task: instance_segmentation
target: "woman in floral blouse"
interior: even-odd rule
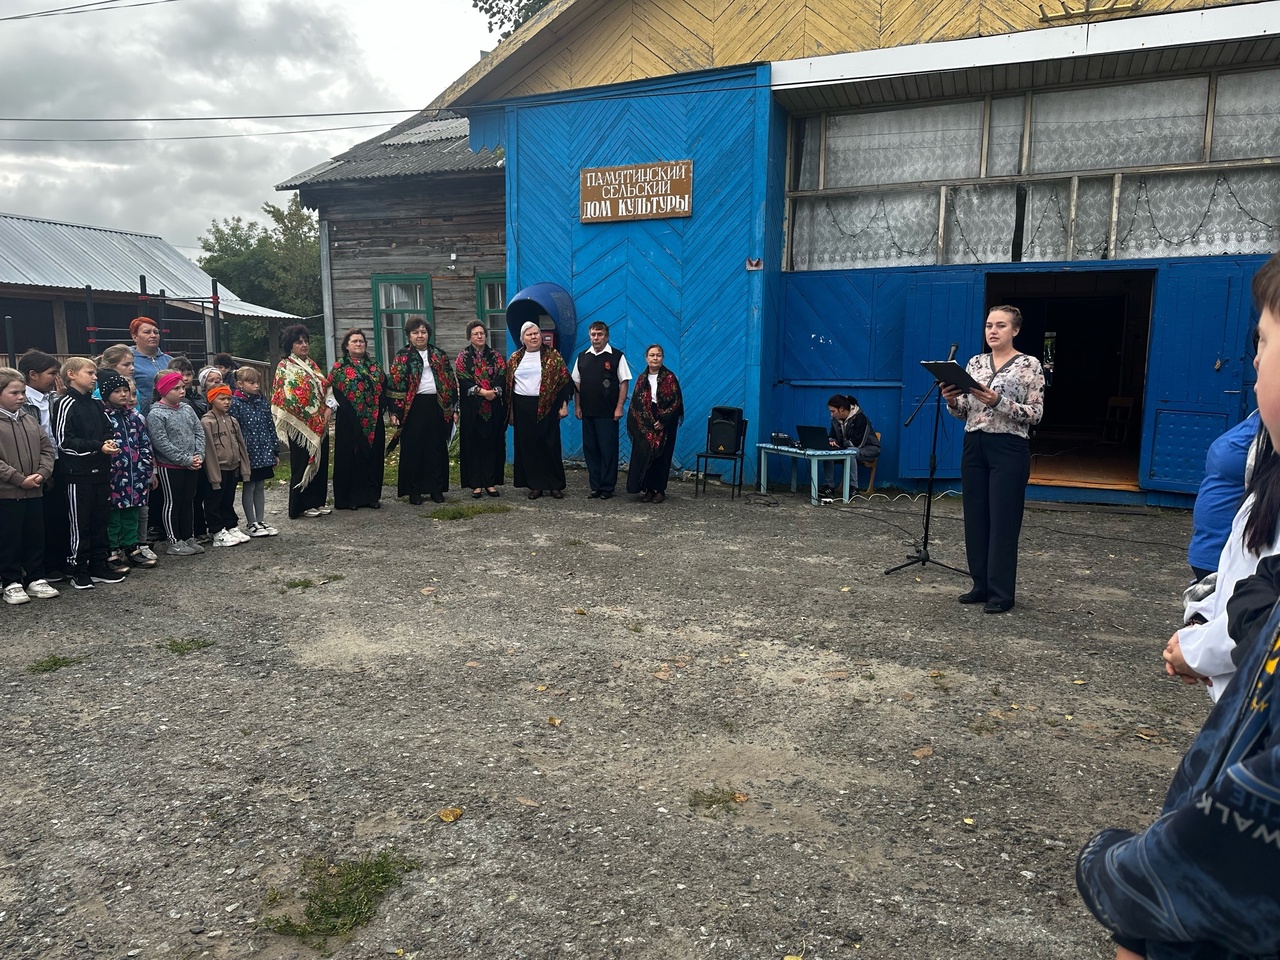
[[[351,328],[342,339],[342,356],[334,365],[330,378],[337,407],[335,418],[333,485],[334,506],[339,509],[380,508],[385,460],[385,431],[382,414],[385,391],[385,377],[376,363],[369,358],[367,337],[360,328]]]
[[[646,371],[637,379],[628,414],[627,429],[632,445],[627,482],[627,492],[640,493],[642,502],[664,503],[678,427],[684,415],[682,392],[677,378],[664,364],[664,350],[655,343],[646,349]]]
[[[460,475],[462,487],[472,487],[472,497],[479,500],[486,491],[491,498],[499,496],[498,486],[504,483],[506,452],[506,413],[504,399],[506,360],[487,344],[487,329],[482,321],[474,320],[467,327],[468,347],[455,358],[460,397]]]
[[[1038,359],[1015,350],[1013,341],[1022,324],[1021,312],[1014,306],[995,306],[988,312],[984,333],[990,352],[976,355],[967,363],[966,372],[980,385],[967,391],[949,385],[941,389],[951,414],[966,421],[961,468],[966,551],[973,588],[957,598],[962,604],[984,603],[984,613],[1002,613],[1014,607],[1018,541],[1023,517],[1025,493],[1030,471],[1029,428],[1039,423],[1043,415],[1044,375]]]
[[[444,351],[430,343],[430,330],[424,318],[414,317],[405,323],[408,344],[397,353],[391,364],[389,393],[392,423],[400,427],[400,458],[398,476],[398,496],[407,496],[411,504],[422,504],[426,495],[435,503],[443,502],[449,483],[448,447],[458,387],[453,367]]]
[[[272,411],[278,437],[288,446],[290,471],[288,514],[290,519],[318,517],[333,512],[326,504],[328,481],[328,429],[333,403],[328,380],[315,362],[309,358],[309,332],[306,325],[289,326],[281,333],[280,348],[287,354],[277,367],[271,399]]]

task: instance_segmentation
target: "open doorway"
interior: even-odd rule
[[[1045,415],[1031,439],[1031,484],[1139,491],[1138,467],[1154,271],[1099,271],[1021,274],[991,273],[987,276],[986,305],[1011,304],[1022,310],[1024,322],[1014,346],[1041,359],[1046,369]]]

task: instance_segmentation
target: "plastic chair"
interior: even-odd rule
[[[695,498],[706,488],[706,470],[711,460],[732,460],[731,481],[731,500],[742,493],[744,467],[744,449],[748,423],[743,417],[741,408],[713,407],[708,419],[707,440],[706,449],[696,455],[695,470]]]

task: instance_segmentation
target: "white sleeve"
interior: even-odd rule
[[[625,357],[619,350],[618,353],[618,378],[619,382],[630,382],[633,378]]]
[[[580,387],[580,376],[579,371],[578,360],[576,357],[571,373],[571,378],[575,386]]]
[[[1236,668],[1231,659],[1231,653],[1236,644],[1228,634],[1228,617],[1224,612],[1205,623],[1183,627],[1178,632],[1179,642],[1184,659],[1191,669],[1202,676],[1213,677],[1233,673]]]

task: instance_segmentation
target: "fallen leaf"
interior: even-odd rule
[[[468,662],[464,665],[469,668],[476,668],[482,665],[478,662],[473,660]]]
[[[899,697],[904,700],[910,701],[914,699],[914,694],[910,692],[902,692]]]
[[[537,801],[531,798],[523,796],[516,796],[514,799],[520,804],[529,807],[536,808],[540,807],[540,803]]]
[[[745,803],[749,798],[747,794],[740,792],[734,793],[732,798],[735,803]]]
[[[658,671],[652,673],[651,675],[656,678],[663,681],[669,681],[671,678],[671,672],[668,664],[662,664]]]
[[[1064,714],[1064,719],[1069,720],[1074,720],[1073,715],[1067,714],[1065,716]]]
[[[437,591],[437,588],[428,586],[421,589],[420,593],[425,596],[429,596],[433,594]]]
[[[976,821],[972,818],[964,818],[963,821],[966,825],[974,825]]]
[[[936,671],[930,671],[928,675],[931,678],[939,678],[944,676],[943,671],[934,670]]]
[[[927,745],[913,751],[913,756],[918,759],[923,759],[933,755],[933,748]]]
[[[846,670],[833,670],[822,673],[822,677],[830,679],[847,679],[850,673]]]
[[[1075,685],[1085,685],[1088,681],[1081,679],[1076,679],[1071,682]]]
[[[562,720],[555,716],[547,716],[547,722],[550,726],[554,727],[558,727],[562,724]]]
[[[536,692],[544,692],[549,689],[548,685],[542,684],[535,687]]]
[[[436,816],[443,822],[448,823],[456,822],[463,814],[463,809],[454,807],[444,808],[437,812]]]
[[[583,608],[576,608],[573,612],[577,615],[587,615],[587,611]]]
[[[848,592],[852,591],[850,586],[845,586],[840,588],[841,593],[842,592]]]
[[[1136,734],[1144,739],[1152,739],[1159,736],[1159,732],[1153,729],[1143,727],[1145,728],[1138,728]]]
[[[803,684],[807,682],[807,678],[801,677],[793,677],[792,679],[793,683],[798,684]]]

